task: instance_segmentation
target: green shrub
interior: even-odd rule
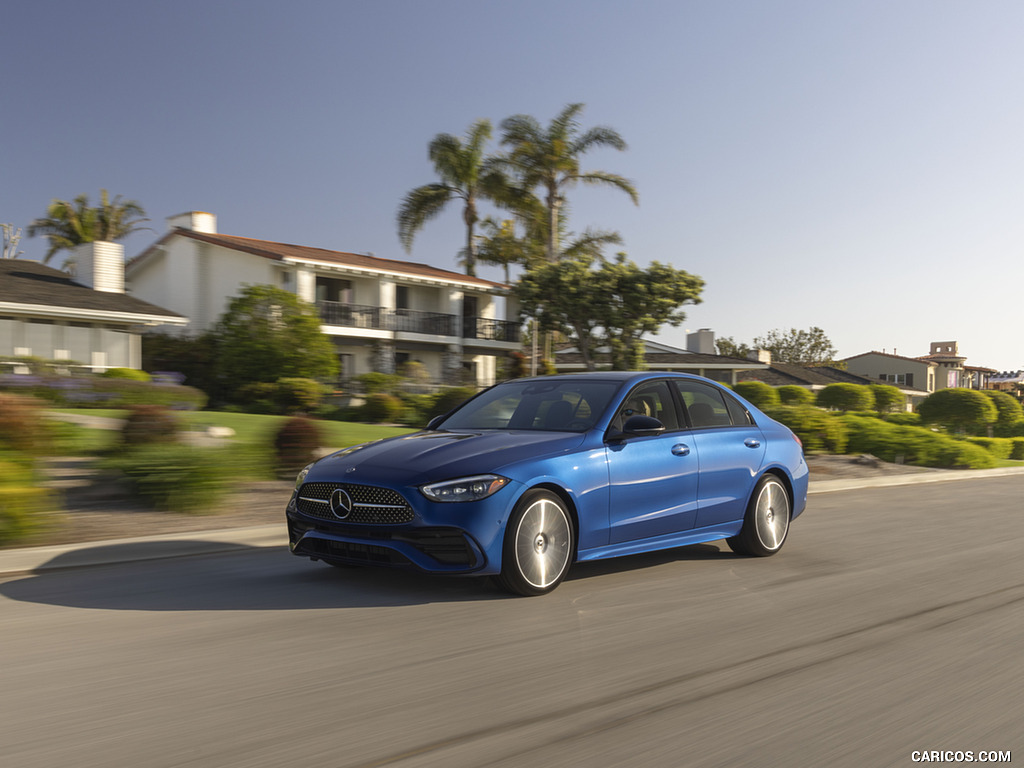
[[[354,377],[361,389],[362,393],[369,395],[380,393],[390,393],[397,390],[402,380],[402,376],[398,374],[388,374],[377,372],[371,372]]]
[[[201,449],[179,444],[161,445],[151,444],[105,459],[102,466],[122,473],[132,492],[157,509],[188,513],[214,513],[229,489],[228,483],[234,478],[231,455],[228,449]]]
[[[1011,442],[1011,452],[1009,458],[1012,460],[1024,460],[1024,437],[1012,437],[1014,438],[1009,438]]]
[[[276,383],[275,399],[284,413],[309,413],[317,407],[330,391],[329,387],[313,379],[296,377],[280,378]]]
[[[139,405],[131,407],[121,430],[121,441],[124,446],[137,446],[164,443],[175,442],[181,427],[179,420],[175,415],[164,407],[153,405]]]
[[[837,383],[828,385],[818,392],[816,402],[820,407],[842,411],[864,411],[873,409],[875,405],[874,394],[868,386],[849,383]]]
[[[206,405],[207,397],[203,392],[195,388],[169,383],[146,382],[98,376],[63,376],[50,374],[35,376],[24,375],[0,377],[0,390],[36,397],[54,407],[83,408],[124,408],[140,404],[161,405],[177,410],[200,410]]]
[[[1000,438],[972,437],[967,439],[968,442],[981,447],[989,452],[997,459],[1005,460],[1010,458],[1013,450],[1013,444],[1010,438]]]
[[[987,468],[995,466],[995,457],[979,446],[919,427],[896,425],[881,419],[846,414],[842,418],[849,429],[848,453],[868,453],[890,462],[898,462],[921,466],[945,468]]]
[[[846,424],[836,415],[812,406],[804,405],[800,406],[780,406],[770,410],[769,415],[787,426],[800,438],[805,451],[840,454],[845,451],[848,440],[848,430]]]
[[[898,412],[894,413],[885,414],[884,420],[889,423],[906,426],[922,426],[922,422],[919,414],[907,412]]]
[[[151,381],[151,376],[144,371],[128,368],[111,368],[100,374],[103,378],[116,379],[121,379],[145,382]]]
[[[245,411],[258,414],[276,415],[280,413],[280,409],[277,403],[277,385],[272,382],[250,382],[240,387],[235,391],[233,399],[243,406]]]
[[[776,389],[763,382],[757,381],[743,381],[735,384],[733,388],[736,393],[763,411],[780,405],[780,396]]]
[[[300,417],[294,417],[285,421],[277,431],[273,441],[275,461],[275,467],[279,475],[284,476],[294,475],[307,464],[315,460],[323,443],[322,431],[314,420]]]
[[[782,404],[796,406],[813,404],[815,400],[815,396],[813,392],[807,388],[795,385],[784,385],[777,388],[778,395]]]
[[[991,390],[984,390],[983,394],[991,399],[997,410],[997,417],[994,427],[994,435],[1001,437],[1008,437],[1023,434],[1016,431],[1018,427],[1024,420],[1024,409],[1018,400],[1006,392]]]
[[[35,482],[32,458],[26,455],[19,455],[10,450],[0,457],[0,546],[24,542],[46,527],[55,508],[54,499],[49,491]]]
[[[936,391],[923,400],[917,408],[923,422],[937,424],[958,432],[974,432],[987,429],[988,425],[993,424],[998,419],[998,410],[992,399],[977,391],[964,388],[950,388]]]
[[[874,409],[880,413],[886,414],[904,409],[906,404],[906,396],[895,386],[884,384],[872,384],[868,386],[874,398]]]
[[[402,401],[397,397],[382,392],[367,395],[366,401],[362,409],[362,419],[372,423],[395,423],[401,419],[404,409]]]
[[[49,431],[39,426],[43,420],[41,407],[43,403],[33,398],[7,394],[0,392],[0,450],[4,448],[34,456],[40,456],[47,452],[50,445]]]

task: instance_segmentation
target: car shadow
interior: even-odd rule
[[[0,595],[15,601],[88,609],[136,611],[270,611],[413,606],[436,603],[482,602],[517,599],[501,590],[493,579],[482,577],[454,577],[383,568],[337,568],[295,557],[282,547],[235,547],[230,551],[216,552],[216,543],[196,541],[193,555],[180,557],[180,548],[164,542],[124,545],[112,544],[61,554],[30,575],[0,583]],[[567,581],[578,582],[599,576],[640,570],[683,561],[731,559],[736,556],[719,551],[714,545],[696,545],[683,548],[574,565]],[[129,547],[147,559],[128,562],[102,562],[117,559],[119,547]]]

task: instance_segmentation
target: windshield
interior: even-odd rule
[[[521,382],[508,382],[488,390],[458,410],[440,424],[438,429],[506,429],[583,432],[593,427],[620,386],[618,381],[570,380],[532,380]]]

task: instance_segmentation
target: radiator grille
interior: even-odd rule
[[[339,483],[312,482],[304,484],[299,492],[296,506],[299,512],[309,517],[331,521],[342,520],[348,523],[375,524],[399,524],[411,522],[414,516],[412,508],[401,494],[391,489],[373,486]]]

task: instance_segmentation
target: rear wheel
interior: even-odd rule
[[[556,588],[568,572],[574,547],[574,530],[571,518],[562,499],[549,491],[538,489],[529,491],[521,498],[511,516],[506,528],[502,570],[499,580],[504,588],[516,594],[531,596],[546,594]]]
[[[738,554],[753,556],[771,556],[780,550],[787,537],[791,514],[791,504],[788,492],[782,482],[774,475],[769,474],[761,477],[753,490],[740,534],[726,540],[729,547]]]

